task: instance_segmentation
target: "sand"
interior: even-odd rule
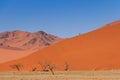
[[[23,58],[8,62],[0,65],[0,69],[1,71],[16,70],[16,69],[11,68],[10,65],[17,64],[19,63],[23,65],[24,66],[22,70],[25,71],[29,71],[33,68],[35,67],[40,70],[41,68],[42,67],[38,64],[40,63],[47,64],[45,63],[53,64],[56,66],[56,70],[64,70],[65,68],[65,63],[67,62],[69,65],[69,70],[105,70],[120,69],[120,21],[116,21],[116,22],[111,23],[104,26],[96,30],[83,34],[70,38],[66,39],[52,45],[41,50],[39,50],[28,56]]]
[[[0,72],[0,80],[120,80],[120,75],[119,77],[120,71],[67,71],[69,72],[61,71],[57,71],[59,72],[55,72],[55,75],[51,75],[51,73],[49,72]]]

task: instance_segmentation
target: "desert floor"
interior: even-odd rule
[[[53,75],[49,72],[39,72],[41,71],[33,72],[0,72],[0,80],[120,80],[120,71],[117,71],[113,70],[115,71],[65,71],[67,72],[63,71],[57,71],[56,70],[55,75]]]

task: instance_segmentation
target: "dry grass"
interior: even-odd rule
[[[51,73],[49,72],[0,72],[0,80],[120,80],[120,71],[66,71],[68,72],[62,71],[57,71],[56,70],[55,75],[51,75]]]

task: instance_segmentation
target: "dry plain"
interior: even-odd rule
[[[35,72],[0,72],[0,80],[120,80],[120,71],[117,71],[114,70],[110,71],[65,71],[67,72],[63,71],[57,71],[56,70],[55,75],[51,75],[51,73],[49,72],[43,72],[39,71]]]

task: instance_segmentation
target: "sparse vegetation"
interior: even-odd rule
[[[65,64],[65,69],[63,70],[68,71],[69,69],[69,65],[66,61]]]
[[[50,71],[47,69],[47,64],[45,63],[39,63],[42,69],[42,71],[46,72]]]
[[[68,72],[64,71],[58,71],[54,72],[57,74],[53,76],[52,77],[50,73],[42,72],[24,72],[18,71],[20,72],[16,71],[18,72],[0,72],[0,80],[120,80],[120,71],[66,71]]]
[[[55,65],[53,64],[49,64],[47,65],[52,74],[53,76],[54,74]]]
[[[54,74],[55,65],[51,63],[39,63],[42,69],[42,71],[46,72],[50,71],[52,74],[53,76]]]
[[[21,67],[23,67],[23,65],[21,64],[14,64],[9,66],[12,67],[10,68],[17,69],[17,71],[20,71]]]
[[[31,69],[33,70],[31,71],[36,71],[38,69],[35,67]]]

